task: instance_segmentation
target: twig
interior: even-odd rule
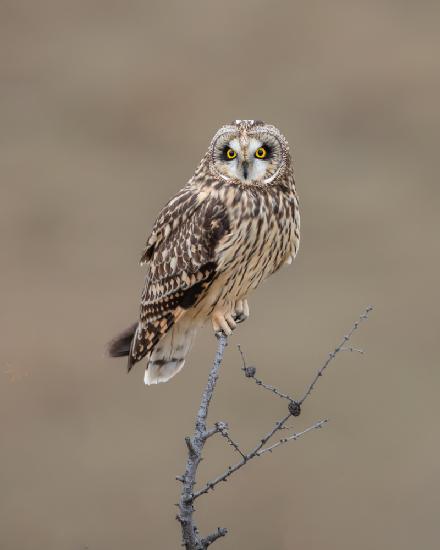
[[[201,541],[202,547],[203,548],[207,548],[207,547],[218,539],[227,535],[227,529],[219,527],[216,532],[214,532],[210,534]]]
[[[205,431],[205,433],[203,435],[204,439],[206,440],[213,436],[214,435],[220,432],[220,430],[216,422],[216,424],[212,429]]]
[[[218,432],[226,439],[230,446],[231,446],[243,457],[241,458],[245,458],[245,455],[241,450],[237,444],[232,440],[230,436],[229,437],[228,426],[224,423],[217,423],[216,425],[218,428]]]
[[[231,466],[222,474],[216,478],[208,482],[198,491],[194,493],[193,498],[194,500],[214,489],[220,482],[227,481],[231,475],[241,468],[252,459],[261,455],[269,450],[277,447],[281,444],[291,440],[295,440],[312,430],[316,428],[320,428],[327,420],[321,421],[303,431],[286,438],[284,438],[269,448],[263,449],[264,445],[268,442],[277,431],[282,430],[286,421],[290,418],[291,414],[289,412],[282,420],[278,421],[275,425],[260,441],[255,448],[245,455],[241,461]]]
[[[342,351],[345,346],[351,338],[353,334],[358,328],[362,321],[368,319],[368,314],[372,311],[373,307],[369,306],[354,324],[348,334],[344,336],[341,342],[329,355],[322,367],[318,370],[316,375],[309,386],[304,395],[299,401],[299,403],[301,406],[311,393],[313,390],[318,380],[323,374],[329,365],[335,358],[340,351]]]
[[[290,436],[281,439],[269,447],[264,448],[257,452],[257,456],[261,456],[263,454],[267,452],[272,452],[276,448],[281,445],[289,441],[298,439],[305,434],[315,429],[320,429],[329,419],[325,419],[320,421],[319,421],[300,432],[294,433]]]
[[[351,352],[355,352],[361,354],[362,354],[365,352],[361,349],[350,347],[343,347],[339,350],[342,352],[346,352],[344,351]]]
[[[215,479],[208,482],[199,491],[195,492],[193,496],[194,500],[206,493],[210,490],[215,488],[220,482],[225,481],[235,472],[245,465],[250,459],[255,457],[257,453],[279,429],[280,430],[285,423],[291,416],[289,412],[282,420],[277,422],[273,428],[263,436],[257,446],[251,451],[239,462],[234,465],[228,467],[226,471]]]
[[[288,395],[283,393],[279,390],[273,386],[264,383],[259,379],[255,377],[256,369],[255,367],[249,366],[247,365],[245,357],[240,345],[238,345],[239,352],[241,356],[243,365],[242,370],[247,378],[251,378],[254,379],[255,383],[259,386],[271,392],[281,398],[285,399],[289,401],[294,401],[294,399]]]

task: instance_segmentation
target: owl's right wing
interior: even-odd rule
[[[152,351],[156,344],[181,316],[200,299],[217,274],[217,264],[216,249],[221,240],[226,237],[229,231],[229,217],[223,204],[209,194],[186,187],[167,204],[158,217],[142,257],[141,263],[147,263],[147,274],[141,301],[140,321],[132,343],[128,368]]]

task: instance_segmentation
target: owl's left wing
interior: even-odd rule
[[[189,189],[184,188],[162,211],[155,225],[141,261],[148,264],[146,280],[141,300],[140,321],[132,344],[129,363],[129,368],[152,350],[162,337],[185,312],[197,302],[215,278],[217,271],[216,248],[229,231],[229,219],[225,207],[216,199]]]
[[[174,196],[165,206],[161,211],[154,225],[146,244],[140,262],[142,266],[153,258],[154,251],[165,241],[170,238],[175,238],[175,231],[194,215],[194,214],[201,206],[207,198],[206,194],[195,190],[190,183],[189,183]]]

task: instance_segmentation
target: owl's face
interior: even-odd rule
[[[288,146],[286,140],[276,128],[261,121],[245,120],[237,120],[232,124],[222,127],[214,137],[210,147],[211,165],[214,172],[224,179],[247,184],[257,183],[262,184],[270,184],[284,169],[288,155]]]

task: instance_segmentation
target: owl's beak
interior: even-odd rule
[[[245,181],[248,177],[249,165],[249,161],[246,160],[242,162],[242,166],[243,174]]]

